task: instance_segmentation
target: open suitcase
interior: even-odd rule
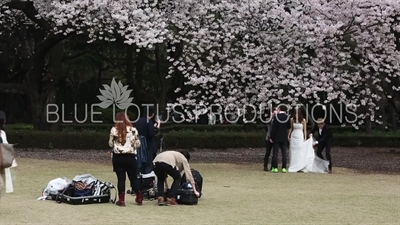
[[[93,194],[88,192],[84,193],[84,192],[77,193],[77,191],[73,184],[71,184],[62,192],[58,193],[55,197],[56,202],[59,203],[66,203],[74,205],[88,204],[101,203],[107,203],[112,202],[113,204],[116,200],[116,195],[113,201],[111,198],[111,192],[110,188],[108,188],[100,194],[98,195],[91,195]]]
[[[86,204],[101,203],[109,203],[110,201],[110,195],[89,196],[76,197],[73,197],[63,194],[59,194],[56,198],[57,203],[62,203],[62,202],[74,205]]]

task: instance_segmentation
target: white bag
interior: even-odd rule
[[[57,178],[55,179],[50,181],[47,186],[44,190],[41,198],[40,196],[37,200],[44,200],[51,194],[57,194],[58,192],[63,190],[68,187],[68,186],[70,182],[65,178]]]

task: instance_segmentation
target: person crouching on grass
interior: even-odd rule
[[[170,189],[167,194],[166,205],[177,205],[175,197],[180,184],[181,176],[180,172],[185,171],[186,180],[189,181],[192,186],[195,196],[199,197],[200,195],[196,188],[195,182],[189,165],[190,155],[187,151],[178,152],[176,151],[164,151],[157,155],[153,161],[154,167],[154,171],[157,177],[158,204],[159,206],[164,205],[164,182],[166,186],[165,188],[168,189],[168,186],[166,182],[167,175],[170,175],[174,180]]]
[[[138,131],[134,128],[129,119],[127,114],[123,112],[116,113],[116,120],[115,125],[111,128],[109,140],[109,146],[113,148],[112,158],[113,170],[116,174],[117,178],[117,184],[119,200],[116,203],[116,205],[121,206],[125,206],[125,188],[126,174],[128,174],[128,177],[131,183],[131,187],[132,187],[136,195],[135,201],[138,205],[142,205],[143,198],[143,194],[139,188],[139,182],[137,176],[137,164],[136,153],[141,144],[138,135]]]

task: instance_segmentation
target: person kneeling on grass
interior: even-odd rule
[[[164,182],[166,185],[165,189],[168,189],[168,186],[166,182],[167,175],[170,175],[174,181],[167,194],[166,205],[177,205],[175,197],[180,184],[181,176],[180,172],[185,171],[186,180],[190,182],[193,188],[194,193],[198,198],[200,195],[198,191],[197,192],[194,179],[192,175],[189,163],[190,158],[190,154],[186,151],[179,152],[175,151],[164,151],[156,156],[153,161],[154,167],[154,171],[157,177],[158,204],[159,205],[164,205]]]

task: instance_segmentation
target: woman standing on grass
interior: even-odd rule
[[[307,140],[307,123],[305,119],[301,110],[296,108],[293,113],[291,120],[290,118],[291,127],[288,134],[288,138],[290,145],[290,166],[287,172],[304,172],[327,173],[328,169],[329,162],[319,158],[320,157],[315,156],[313,145],[313,138],[311,137]]]
[[[13,186],[11,172],[11,168],[13,168],[17,166],[15,159],[14,159],[11,167],[5,168],[4,171],[0,171],[0,173],[3,173],[1,176],[5,177],[5,185],[6,193],[12,193],[13,191]],[[8,144],[6,133],[4,130],[5,125],[6,121],[6,114],[2,111],[0,111],[0,143]]]
[[[135,192],[136,196],[135,202],[139,205],[141,205],[143,200],[143,193],[139,189],[139,184],[137,176],[137,157],[136,159],[137,150],[140,146],[140,142],[136,128],[134,128],[129,119],[127,114],[123,112],[119,112],[116,116],[116,120],[115,125],[111,128],[109,140],[109,146],[113,148],[113,154],[112,158],[113,170],[116,174],[118,182],[117,183],[118,192],[119,200],[115,203],[119,206],[125,206],[125,188],[126,174],[127,174],[134,192]]]

